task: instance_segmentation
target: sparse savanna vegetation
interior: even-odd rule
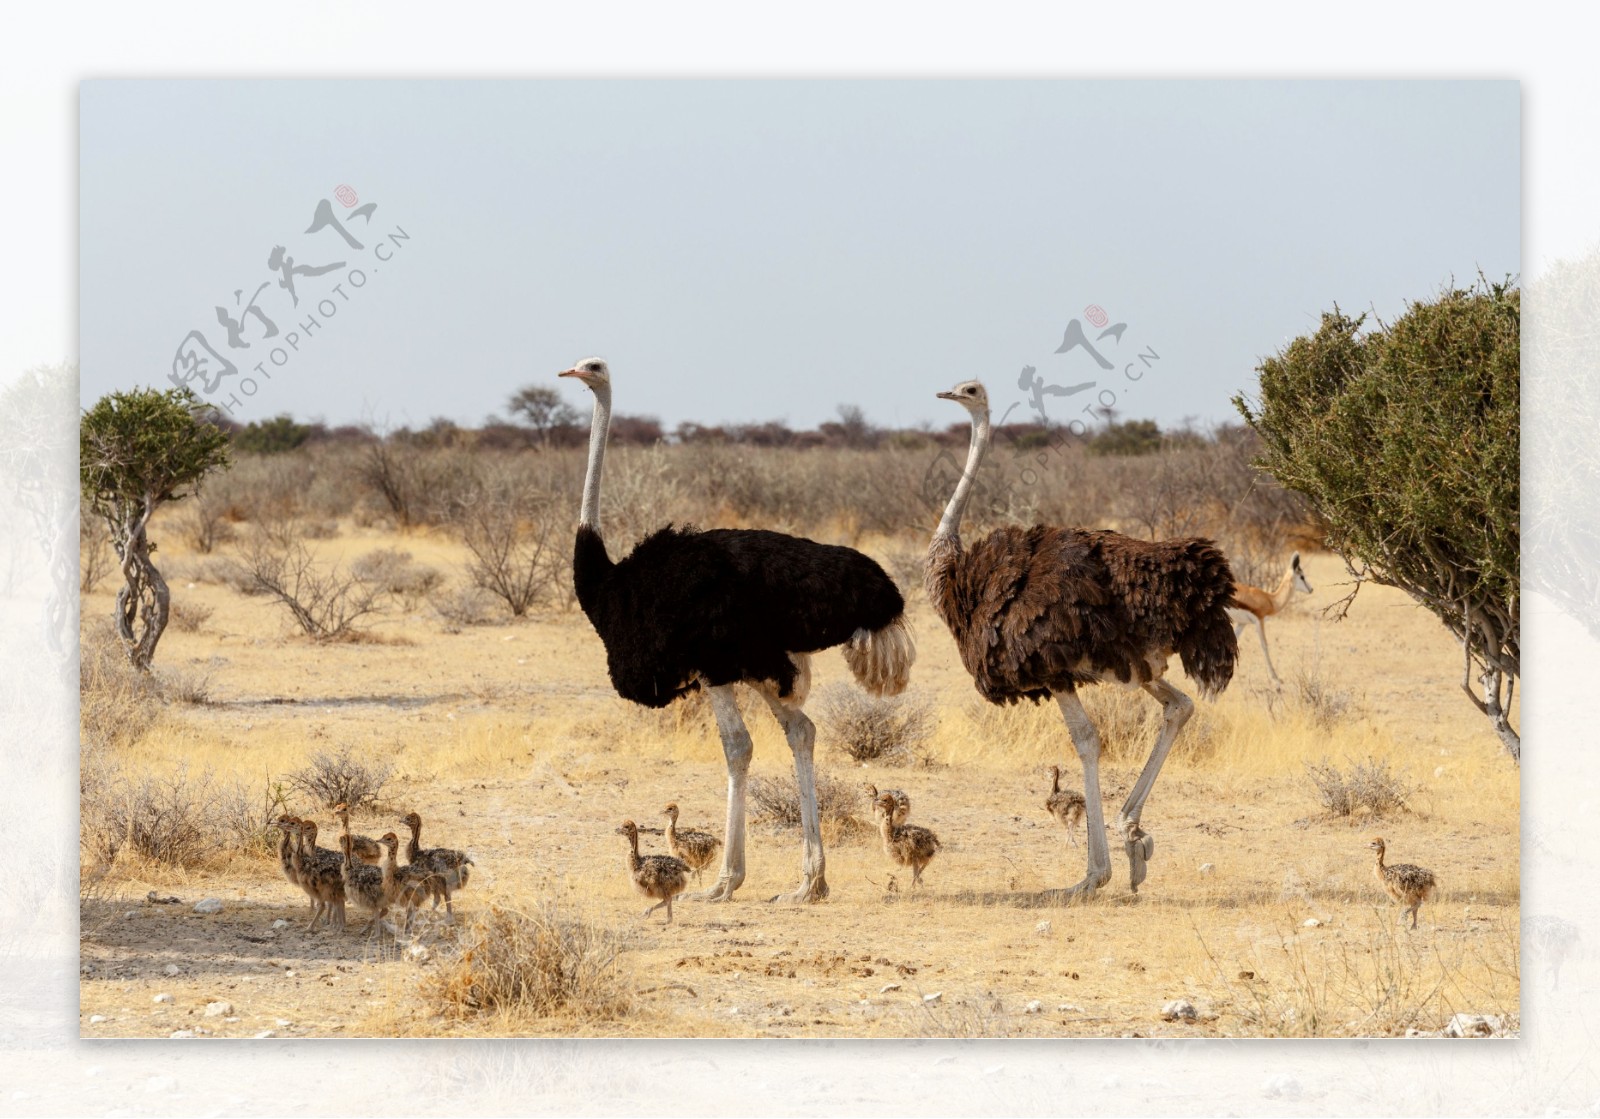
[[[753,739],[746,883],[730,905],[678,900],[672,926],[641,921],[617,824],[637,820],[643,854],[666,854],[664,805],[678,803],[684,826],[722,834],[727,773],[706,700],[696,693],[662,712],[630,706],[611,691],[603,647],[572,599],[570,531],[583,471],[582,432],[548,397],[532,396],[522,424],[375,434],[274,420],[233,441],[231,470],[207,476],[201,497],[157,510],[148,527],[171,591],[170,625],[150,672],[133,665],[108,619],[120,578],[89,550],[82,556],[83,1015],[105,1014],[94,1036],[165,1036],[216,995],[215,973],[186,965],[209,955],[270,962],[216,1032],[319,1036],[1380,1036],[1439,1030],[1456,1011],[1515,1016],[1519,997],[1518,782],[1491,723],[1459,699],[1461,651],[1446,630],[1395,587],[1366,586],[1340,622],[1324,612],[1352,589],[1315,513],[1251,466],[1262,445],[1248,429],[1162,433],[1131,422],[1078,441],[1031,429],[1003,432],[964,531],[1035,519],[1118,528],[1140,537],[1207,533],[1221,541],[1239,578],[1270,586],[1298,548],[1314,588],[1270,621],[1279,690],[1248,639],[1229,690],[1197,706],[1142,818],[1156,849],[1134,905],[1115,834],[1112,883],[1096,900],[1069,908],[1039,908],[1038,892],[1079,878],[1083,854],[1043,810],[1052,762],[1075,785],[1079,767],[1054,704],[984,704],[921,588],[921,558],[966,433],[879,432],[856,410],[810,434],[772,425],[662,432],[645,417],[625,417],[608,463],[603,512],[613,556],[665,521],[775,528],[861,548],[904,587],[919,653],[909,692],[883,701],[862,695],[837,652],[815,657],[812,704],[831,896],[816,908],[766,904],[798,877],[799,807],[788,746],[758,697],[742,695]],[[338,803],[351,805],[351,830],[378,838],[414,809],[427,824],[421,843],[459,849],[472,858],[471,888],[381,937],[306,930],[307,901],[278,868],[279,817],[314,819],[322,848],[338,848]],[[1102,736],[1106,818],[1114,818],[1159,731],[1160,707],[1139,690],[1095,687],[1082,697]],[[904,789],[914,823],[934,830],[943,844],[918,889],[885,857],[864,788]],[[1442,885],[1411,933],[1372,879],[1368,824],[1379,819],[1394,860],[1425,863]],[[128,990],[173,993],[172,1008],[123,1015]],[[1195,1015],[1162,1015],[1170,1000],[1188,1000]],[[200,898],[219,899],[221,914],[194,915]]]

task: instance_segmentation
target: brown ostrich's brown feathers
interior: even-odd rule
[[[1227,561],[1211,541],[1197,538],[1147,542],[1106,530],[1080,530],[1039,525],[996,529],[966,551],[956,537],[937,537],[930,547],[924,581],[932,603],[956,639],[961,658],[983,697],[996,704],[1042,699],[1108,677],[1127,683],[1146,683],[1156,676],[1162,658],[1175,654],[1206,696],[1223,690],[1231,679],[1238,648],[1225,609],[1234,587]]]

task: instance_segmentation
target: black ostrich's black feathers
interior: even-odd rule
[[[782,695],[790,695],[797,671],[788,654],[814,652],[845,643],[857,629],[878,630],[898,618],[904,610],[903,596],[878,563],[852,549],[765,530],[698,529],[668,526],[643,539],[626,558],[613,564],[598,533],[585,525],[578,528],[574,551],[574,581],[578,601],[606,646],[610,677],[620,696],[649,707],[662,707],[698,685],[700,677],[714,686],[738,682],[774,681]]]

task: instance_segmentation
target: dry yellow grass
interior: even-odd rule
[[[235,1003],[238,1023],[203,1022],[218,1033],[299,1035],[870,1036],[903,1035],[1382,1035],[1440,1027],[1453,1012],[1515,1013],[1518,1002],[1518,776],[1459,691],[1457,651],[1441,627],[1397,592],[1368,586],[1345,622],[1323,621],[1318,608],[1345,593],[1339,560],[1313,555],[1306,566],[1317,591],[1266,627],[1289,698],[1277,698],[1248,634],[1233,687],[1216,703],[1200,703],[1143,815],[1157,845],[1147,884],[1132,898],[1115,842],[1112,883],[1095,902],[1070,908],[1029,908],[1029,894],[1078,880],[1084,859],[1042,809],[1051,761],[1077,783],[1077,763],[1054,706],[997,709],[981,703],[918,588],[909,595],[920,654],[912,685],[937,704],[929,767],[858,766],[822,740],[818,764],[835,777],[906,789],[915,821],[935,829],[946,844],[917,895],[887,891],[892,868],[871,835],[844,836],[827,851],[831,899],[817,907],[771,907],[763,899],[795,884],[799,836],[752,827],[746,885],[730,906],[679,905],[673,927],[641,922],[614,827],[626,816],[652,827],[669,799],[681,804],[686,824],[721,831],[725,777],[710,716],[691,702],[659,714],[629,706],[610,691],[601,644],[576,610],[450,634],[427,609],[386,616],[375,629],[391,642],[317,645],[292,635],[278,608],[215,584],[174,580],[174,596],[212,609],[196,632],[168,632],[157,665],[209,675],[209,703],[171,706],[116,758],[137,771],[188,765],[261,782],[304,765],[311,753],[347,745],[394,764],[384,813],[356,825],[379,835],[396,809],[415,808],[427,820],[426,842],[468,849],[477,865],[456,906],[464,926],[499,906],[522,912],[555,903],[619,939],[614,976],[629,996],[609,1009],[501,1007],[475,1014],[446,1013],[430,993],[455,931],[423,921],[429,961],[352,937],[302,932],[306,903],[267,860],[228,856],[196,872],[120,864],[87,905],[81,1014],[106,1014],[92,1036],[157,1036],[201,1021],[187,1013],[216,997]],[[1411,811],[1374,823],[1322,817],[1305,763],[1382,758],[1416,788]],[[1105,802],[1113,815],[1153,740],[1155,704],[1139,693],[1097,688],[1085,700],[1106,734]],[[1442,889],[1410,934],[1372,881],[1366,841],[1380,830],[1394,858],[1434,869]],[[347,527],[339,538],[314,542],[319,555],[345,561],[377,547],[399,547],[459,578],[460,549],[429,532],[402,537]],[[789,774],[788,748],[764,709],[749,707],[757,775]],[[218,918],[137,903],[150,888],[228,904]],[[1198,1006],[1198,1022],[1162,1022],[1161,1004],[1184,997]],[[1314,679],[1336,702],[1309,705],[1294,696],[1297,674]],[[817,657],[816,686],[848,678],[841,657]],[[85,596],[86,619],[108,612],[108,595]],[[182,569],[186,556],[162,537],[165,561]],[[866,540],[879,555],[913,542]],[[326,810],[297,805],[317,817],[331,846]],[[159,990],[177,1001],[150,1009]]]

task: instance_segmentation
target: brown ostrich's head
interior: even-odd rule
[[[1379,852],[1380,854],[1384,852],[1386,848],[1385,840],[1380,837],[1374,837],[1368,844],[1369,849]]]
[[[679,806],[674,802],[668,804],[663,810],[663,814],[669,817],[675,823],[679,815]]]
[[[592,390],[610,387],[609,367],[603,359],[596,357],[590,357],[577,362],[570,368],[559,373],[558,377],[572,377],[579,380]]]
[[[627,836],[631,839],[636,838],[638,829],[633,820],[629,819],[623,821],[615,831],[619,834]]]
[[[401,822],[413,831],[419,831],[421,826],[420,816],[414,810],[399,818]]]
[[[955,401],[968,410],[975,418],[989,415],[989,401],[986,389],[980,381],[970,380],[959,383],[950,391],[936,393],[937,398]]]

